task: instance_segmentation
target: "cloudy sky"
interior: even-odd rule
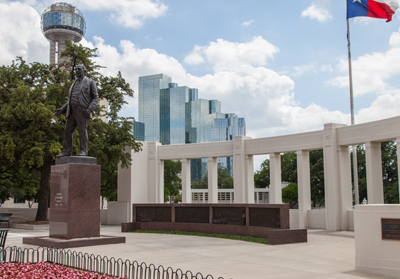
[[[84,15],[88,26],[83,45],[98,48],[98,64],[106,66],[102,74],[115,76],[119,69],[137,94],[138,76],[162,73],[169,75],[177,84],[199,89],[199,98],[216,99],[222,101],[222,112],[235,113],[247,120],[247,135],[254,138],[288,134],[323,129],[323,123],[337,123],[350,124],[350,105],[348,80],[346,25],[346,0],[302,0],[282,1],[260,0],[96,0],[70,0]],[[399,115],[400,99],[400,16],[395,15],[393,22],[387,23],[382,19],[359,18],[350,20],[354,84],[356,124]],[[16,56],[22,56],[29,62],[37,61],[49,63],[49,44],[42,34],[40,28],[40,14],[55,1],[10,1],[0,0],[0,65],[9,65]],[[137,117],[137,97],[129,100],[129,105],[123,108],[122,115]]]

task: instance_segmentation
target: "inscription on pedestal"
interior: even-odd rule
[[[54,200],[55,202],[55,206],[57,207],[62,206],[63,198],[63,196],[61,192],[58,193],[57,192]]]
[[[400,241],[400,219],[393,219],[385,218],[381,218],[382,238],[382,240],[395,240]]]

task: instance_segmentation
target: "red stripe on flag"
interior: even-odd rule
[[[387,19],[387,22],[391,21],[394,13],[387,4],[380,3],[370,0],[368,2],[368,17],[378,18],[382,18]]]
[[[378,3],[381,7],[386,13],[387,17],[387,21],[385,22],[388,22],[392,20],[392,17],[395,12],[386,4]]]

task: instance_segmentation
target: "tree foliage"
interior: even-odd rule
[[[88,155],[97,158],[98,164],[102,165],[102,195],[109,197],[116,196],[117,179],[117,166],[127,167],[131,160],[130,154],[125,152],[125,147],[129,146],[133,150],[137,152],[141,149],[141,144],[135,142],[132,131],[133,127],[133,118],[126,118],[118,116],[118,112],[126,102],[125,97],[133,97],[133,91],[123,78],[120,72],[114,77],[104,77],[97,70],[101,68],[93,62],[96,49],[91,49],[67,42],[67,48],[61,55],[68,58],[66,62],[59,65],[35,63],[27,64],[22,58],[18,58],[9,66],[0,66],[0,126],[2,130],[0,137],[0,198],[4,199],[14,196],[16,192],[25,192],[26,196],[38,194],[39,204],[36,220],[46,220],[49,194],[50,167],[55,163],[55,156],[62,152],[63,132],[66,120],[64,115],[59,118],[54,117],[55,108],[59,108],[67,102],[70,87],[74,80],[74,67],[79,64],[83,64],[87,70],[86,76],[94,80],[98,88],[99,98],[107,100],[109,105],[109,111],[98,105],[94,112],[94,118],[89,122],[88,133],[89,138]],[[74,152],[78,151],[78,138],[75,134],[74,141]]]
[[[54,156],[61,151],[63,128],[60,120],[53,119],[54,110],[57,104],[65,103],[65,97],[61,94],[66,91],[66,74],[53,65],[48,65],[37,63],[27,64],[19,57],[9,66],[0,66],[0,126],[2,130],[0,137],[0,167],[1,199],[7,199],[15,196],[15,192],[21,195],[32,196],[38,193],[40,187],[48,187],[48,180],[50,176],[50,167]],[[48,189],[42,197],[48,200]]]
[[[311,200],[314,207],[319,206],[323,206],[325,201],[324,192],[324,175],[323,154],[323,150],[310,150],[310,172],[311,194]],[[297,188],[297,155],[294,151],[281,155],[281,180],[284,182],[295,183]],[[260,170],[256,171],[254,175],[255,188],[265,188],[269,187],[270,181],[270,163],[269,159],[265,159],[261,165]],[[293,184],[292,187],[285,195],[293,193]],[[292,198],[287,197],[288,200],[297,200],[297,196]]]
[[[166,160],[165,162],[164,160],[164,201],[168,201],[170,196],[178,196],[182,187],[181,179],[179,176],[180,172],[181,174],[182,165],[181,161]]]
[[[398,173],[397,156],[397,150],[395,141],[390,141],[381,143],[382,163],[382,172],[384,196],[384,202],[393,204],[395,203],[399,203]],[[365,149],[364,145],[358,145],[357,148],[357,167],[358,171],[359,191],[359,198],[361,203],[364,199],[368,200],[367,193],[367,184],[366,171],[367,173],[366,164]],[[353,158],[351,155],[351,161]]]
[[[218,168],[218,177],[217,179],[218,189],[233,189],[234,183],[233,178],[229,173],[228,169],[226,168]],[[208,174],[207,174],[202,178],[204,179],[197,179],[193,181],[192,180],[191,187],[193,189],[207,189],[208,187]]]
[[[197,179],[191,182],[191,188],[194,189],[207,189],[208,187],[208,182],[205,182],[204,179],[195,178]]]
[[[290,183],[289,185],[282,189],[282,201],[289,204],[290,208],[296,208],[296,206],[298,203],[298,184],[296,183]]]
[[[265,188],[269,187],[270,183],[270,163],[269,159],[267,159],[263,161],[259,170],[254,173],[254,180],[255,188]]]
[[[325,201],[324,175],[323,149],[318,150],[314,150],[310,151],[309,155],[310,159],[310,173],[311,195],[312,207],[320,207],[324,205]]]

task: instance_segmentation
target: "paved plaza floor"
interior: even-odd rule
[[[237,279],[260,279],[265,278],[278,279],[282,278],[293,279],[301,278],[314,279],[332,279],[336,278],[351,279],[371,278],[382,279],[391,277],[376,275],[355,271],[355,244],[353,232],[330,232],[322,230],[308,230],[308,242],[304,243],[280,245],[268,245],[232,240],[214,238],[190,236],[132,233],[120,233],[120,226],[101,226],[101,235],[126,236],[126,244],[119,244],[74,248],[70,249],[97,255],[119,258],[126,260],[142,262],[149,264],[161,265],[175,269],[190,270],[194,273],[200,272],[204,275],[212,275],[215,279],[219,277]],[[22,244],[22,238],[29,236],[48,236],[48,230],[38,230],[34,231],[10,228],[5,246],[34,247],[34,246]]]

